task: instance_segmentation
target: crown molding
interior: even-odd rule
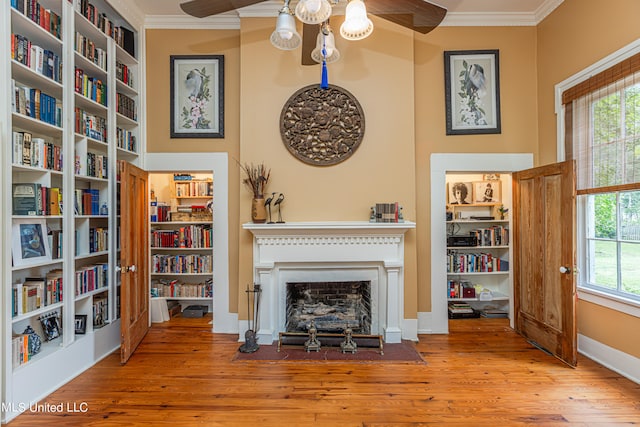
[[[125,17],[124,19],[132,25],[137,28],[141,28],[145,20],[145,15],[143,11],[133,2],[129,0],[110,0],[109,5],[115,9],[115,10],[120,16]]]
[[[204,18],[197,18],[185,15],[146,15],[145,22],[145,29],[193,29],[236,30],[240,29],[240,17],[234,13],[232,14],[225,14]]]

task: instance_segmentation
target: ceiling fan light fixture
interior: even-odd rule
[[[301,37],[297,31],[294,17],[288,5],[288,0],[280,11],[277,19],[276,28],[270,37],[271,44],[280,50],[291,50],[295,49],[300,45],[302,40]]]
[[[348,40],[360,40],[369,36],[373,31],[373,22],[368,18],[365,6],[363,0],[350,0],[346,8],[345,15],[345,20],[341,26],[340,33],[342,37]]]
[[[338,61],[340,58],[340,54],[335,45],[335,37],[332,31],[327,26],[327,34],[321,29],[318,34],[315,49],[312,51],[311,56],[314,61],[318,63],[322,63],[323,59],[328,63],[332,63]],[[325,51],[323,54],[323,48]]]
[[[327,20],[331,16],[332,8],[328,0],[300,0],[296,6],[295,11],[295,16],[301,21],[307,24],[319,24]]]

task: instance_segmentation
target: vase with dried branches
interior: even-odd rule
[[[254,165],[253,163],[245,163],[239,165],[245,175],[242,183],[253,193],[252,208],[252,221],[255,223],[265,223],[267,218],[267,213],[264,201],[264,195],[265,189],[270,177],[270,170],[263,164]]]

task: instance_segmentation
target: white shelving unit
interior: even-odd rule
[[[95,17],[96,24],[104,12],[110,20],[110,28],[128,28],[128,37],[136,38],[135,28],[127,22],[104,0],[38,0],[39,20],[32,8],[17,10],[30,2],[6,1],[0,7],[0,68],[5,78],[0,84],[0,139],[2,143],[2,193],[5,210],[2,216],[2,231],[5,238],[2,248],[2,349],[3,353],[2,402],[2,421],[7,422],[24,410],[24,403],[39,400],[117,348],[121,342],[118,318],[118,234],[117,172],[119,160],[126,160],[141,166],[142,134],[136,118],[137,106],[141,98],[135,84],[140,81],[141,68],[135,58],[119,46],[115,39],[101,30],[84,16]],[[35,184],[50,189],[42,192],[53,203],[44,203],[42,212],[27,216],[24,211],[11,212],[20,205],[12,197],[14,184]],[[20,336],[30,326],[43,342],[40,350],[17,360],[13,337]],[[20,241],[25,232],[42,232],[41,238],[50,248],[33,256],[18,253],[27,241]],[[43,278],[44,284],[38,300],[37,286],[28,286],[34,297],[26,295],[30,303],[17,308],[18,291],[31,278]],[[132,118],[120,118],[117,93],[125,93],[133,102]],[[56,318],[57,333],[51,320],[52,340],[46,340],[48,326],[40,321],[42,317]],[[76,333],[76,316],[87,316],[85,333]],[[24,149],[25,135],[40,150]],[[127,64],[127,82],[120,82],[122,65]],[[120,144],[121,129],[126,129],[127,143]],[[80,70],[88,78],[76,81]],[[15,97],[15,88],[22,88],[22,96]],[[89,13],[84,7],[90,5],[98,11]],[[87,79],[95,79],[96,85],[91,87]],[[80,46],[93,46],[90,51]],[[77,40],[91,41],[84,45]]]

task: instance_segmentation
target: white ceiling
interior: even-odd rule
[[[536,25],[564,0],[428,0],[439,5],[449,10],[442,25]],[[180,9],[179,4],[188,0],[133,0],[135,5],[146,17],[151,17],[155,20],[172,17],[186,17],[185,13]],[[257,16],[267,16],[271,14],[275,17],[283,1],[269,0],[242,9],[242,14]],[[238,15],[233,12],[229,15]]]

